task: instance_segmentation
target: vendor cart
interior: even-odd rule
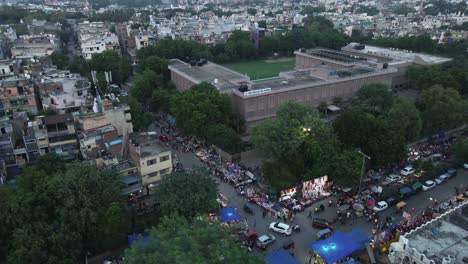
[[[407,204],[403,201],[401,201],[397,203],[396,206],[399,210],[403,210],[406,205]]]

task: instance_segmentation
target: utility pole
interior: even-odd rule
[[[363,179],[365,168],[365,163],[366,159],[370,160],[372,158],[362,152],[361,150],[356,151],[363,157],[362,162],[362,166],[360,179],[359,183],[357,196],[359,197],[361,192],[362,179]]]

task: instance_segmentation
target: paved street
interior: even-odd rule
[[[298,214],[294,222],[288,224],[301,226],[301,231],[293,233],[290,238],[296,243],[295,256],[300,263],[308,263],[309,255],[309,245],[316,240],[316,235],[319,230],[311,227],[311,218],[308,218],[309,211],[313,209],[316,205],[324,204],[326,208],[324,212],[312,215],[316,217],[332,220],[336,217],[336,207],[328,207],[326,199],[310,207],[304,212]],[[229,200],[229,205],[238,208],[243,221],[246,217],[250,229],[255,229],[259,235],[269,233],[274,235],[278,240],[266,250],[270,252],[282,246],[282,244],[287,238],[277,233],[273,233],[268,230],[269,223],[278,220],[268,216],[262,218],[262,209],[258,206],[254,206],[254,214],[251,215],[243,211],[244,198],[236,193],[234,188],[230,184],[220,181],[216,178],[220,192],[224,194]],[[431,204],[430,197],[439,201],[444,201],[455,194],[455,186],[462,190],[468,187],[468,171],[459,168],[458,175],[440,186],[426,192],[421,192],[412,196],[406,200],[407,208],[414,208],[417,213]],[[336,228],[341,231],[349,231],[358,225],[371,237],[372,223],[368,222],[363,218],[351,219],[344,225],[338,223]],[[195,166],[205,166],[193,153],[183,153],[176,151],[175,152],[186,169]],[[381,213],[382,220],[389,215],[400,218],[396,213],[396,207],[394,206]]]

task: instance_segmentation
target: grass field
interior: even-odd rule
[[[294,58],[286,58],[288,59],[270,60],[259,60],[243,62],[236,63],[222,64],[226,67],[236,71],[242,74],[246,74],[253,80],[261,79],[266,78],[277,77],[280,72],[294,70],[295,62]]]

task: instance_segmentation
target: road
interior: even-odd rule
[[[301,263],[308,263],[309,257],[309,245],[316,240],[316,235],[319,230],[311,227],[311,220],[308,216],[309,212],[315,205],[324,204],[326,208],[325,211],[317,214],[311,214],[315,217],[331,220],[336,217],[336,207],[327,207],[328,199],[326,199],[310,207],[304,212],[297,214],[295,221],[287,224],[293,225],[298,224],[301,228],[300,233],[294,232],[290,237],[295,243],[295,257]],[[258,206],[254,206],[254,214],[248,214],[243,211],[244,198],[236,193],[234,188],[230,184],[222,182],[215,178],[218,184],[219,191],[229,198],[229,206],[238,208],[243,221],[246,218],[250,229],[255,229],[259,235],[270,233],[274,235],[278,240],[267,249],[266,253],[270,252],[280,247],[287,238],[280,234],[271,232],[267,229],[270,223],[279,220],[270,216],[262,217],[262,209]],[[468,170],[458,169],[458,176],[449,180],[445,183],[431,190],[413,195],[406,200],[407,208],[415,208],[415,212],[419,212],[431,205],[431,198],[443,201],[455,195],[455,187],[463,190],[468,187]],[[372,223],[368,222],[363,218],[349,219],[347,224],[337,224],[337,229],[346,232],[351,230],[357,226],[361,228],[371,237]],[[195,166],[204,166],[193,153],[183,153],[175,151],[185,168],[191,168]],[[396,206],[394,206],[381,213],[383,218],[390,215],[396,216]]]

